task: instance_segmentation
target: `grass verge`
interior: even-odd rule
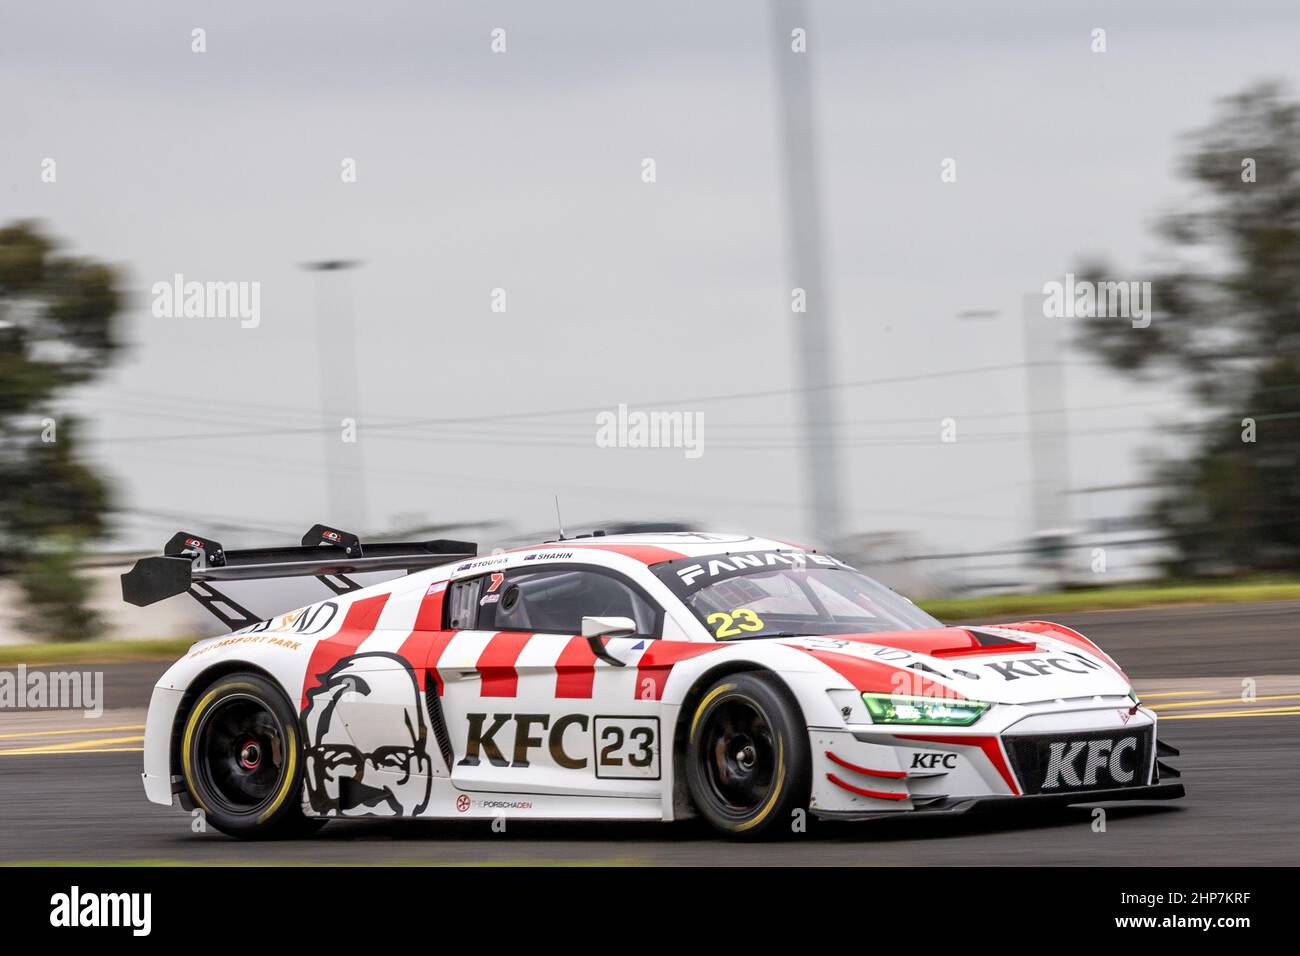
[[[0,666],[57,664],[68,663],[83,664],[143,660],[173,660],[180,657],[194,642],[195,638],[160,640],[59,642],[10,645],[0,646]]]
[[[1183,605],[1241,603],[1300,599],[1300,581],[1238,582],[1108,588],[1043,594],[985,596],[972,598],[918,602],[926,611],[943,621],[980,620],[1042,619],[1056,613],[1140,608]]]

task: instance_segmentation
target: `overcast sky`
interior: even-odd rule
[[[693,403],[694,398],[789,389],[796,384],[778,145],[770,5],[759,2],[430,3],[2,3],[0,7],[0,219],[39,218],[75,251],[121,265],[130,291],[122,364],[75,403],[124,506],[122,542],[155,547],[180,525],[199,532],[228,520],[287,533],[321,520],[383,528],[402,523],[507,520],[518,530],[550,529],[556,492],[570,525],[601,519],[687,518],[708,526],[807,539],[798,395]],[[1216,99],[1269,76],[1300,86],[1300,8],[1292,2],[923,2],[811,3],[806,24],[815,76],[836,382],[927,374],[917,381],[836,390],[850,444],[843,454],[847,531],[907,531],[931,549],[979,548],[1011,542],[1030,531],[1025,379],[1021,370],[968,373],[1024,361],[1022,298],[1094,254],[1115,262],[1120,277],[1141,279],[1159,254],[1149,225],[1188,194],[1175,175],[1180,135],[1207,123]],[[1068,355],[1071,484],[1082,488],[1140,477],[1140,451],[1187,412],[1169,393],[1099,371]],[[338,305],[339,277],[315,278],[299,265],[323,257],[361,260],[348,278],[360,395],[358,456],[367,496],[361,510],[329,514],[317,317]],[[704,413],[704,451],[596,448],[595,412],[619,405]],[[261,282],[261,323],[154,317],[150,287],[178,272],[193,280]],[[554,410],[581,412],[432,427],[415,422]],[[939,442],[940,419],[959,419],[957,444]],[[1075,496],[1076,519],[1098,516],[1097,502]],[[940,182],[940,162],[957,159],[957,183]],[[191,53],[192,28],[206,29],[207,53]],[[57,183],[40,182],[43,159],[57,160]],[[490,52],[494,27],[506,29],[507,53]],[[506,289],[507,312],[490,311],[492,289]],[[1090,51],[1095,27],[1107,30],[1107,53]],[[357,160],[357,182],[341,182],[343,159]],[[657,182],[641,182],[645,157],[656,160]]]

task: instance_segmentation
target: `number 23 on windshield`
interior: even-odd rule
[[[705,619],[708,625],[715,628],[714,635],[718,638],[726,638],[740,635],[745,632],[756,632],[762,630],[765,626],[763,622],[753,610],[746,608],[739,608],[729,612],[714,612]]]

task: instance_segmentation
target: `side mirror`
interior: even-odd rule
[[[605,617],[587,616],[582,619],[582,636],[586,638],[594,656],[614,666],[625,666],[623,662],[612,656],[606,649],[602,636],[628,636],[636,633],[636,624],[631,618],[616,616]]]

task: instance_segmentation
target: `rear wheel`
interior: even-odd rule
[[[705,692],[690,719],[686,764],[687,787],[697,809],[714,827],[732,836],[751,837],[775,835],[790,825],[792,810],[806,808],[809,790],[810,759],[807,732],[798,709],[788,692],[773,676],[745,672],[721,679]]]
[[[191,798],[215,828],[232,836],[262,838],[290,836],[316,829],[321,823],[303,816],[300,797],[303,779],[303,763],[296,716],[281,692],[268,679],[248,672],[226,675],[204,690],[187,716],[182,737],[182,773]]]

